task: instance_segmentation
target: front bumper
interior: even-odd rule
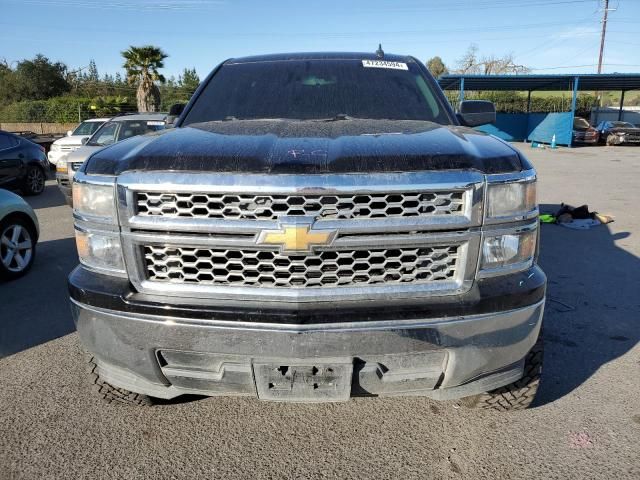
[[[81,145],[76,145],[78,146],[70,147],[73,149],[61,150],[49,150],[47,157],[50,163],[54,165],[57,165],[59,161],[77,149],[81,147]]]
[[[115,386],[161,398],[173,398],[183,394],[224,395],[258,395],[259,373],[264,365],[349,365],[353,367],[349,395],[424,395],[439,399],[458,398],[494,389],[521,378],[525,356],[534,344],[541,328],[544,302],[544,274],[535,267],[518,277],[522,296],[529,299],[536,292],[535,303],[516,307],[508,299],[491,301],[494,307],[512,305],[481,313],[446,314],[439,310],[399,314],[397,309],[379,309],[378,316],[369,321],[336,308],[330,316],[340,318],[338,323],[329,322],[314,313],[305,323],[288,323],[283,313],[282,322],[273,322],[273,315],[264,311],[264,320],[238,313],[233,320],[229,308],[222,309],[227,313],[206,313],[193,305],[190,314],[186,314],[178,307],[164,306],[165,315],[151,305],[145,312],[131,296],[122,302],[130,307],[116,309],[87,304],[97,297],[90,280],[81,288],[82,278],[101,277],[78,268],[70,278],[73,316],[83,345],[96,356],[100,377]]]
[[[65,197],[66,203],[70,206],[72,206],[72,190],[71,181],[68,174],[57,172],[56,175],[56,180],[59,188]]]
[[[574,143],[585,144],[597,144],[599,140],[598,136],[593,136],[589,137],[582,135],[574,135],[573,140]]]

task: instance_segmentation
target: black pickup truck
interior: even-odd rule
[[[105,400],[149,404],[153,398],[173,398],[183,394],[258,396],[262,400],[315,402],[342,401],[356,395],[423,395],[438,399],[462,398],[465,405],[508,410],[528,407],[537,391],[542,360],[541,328],[547,278],[537,265],[538,215],[535,171],[523,154],[505,142],[470,128],[495,120],[495,107],[487,102],[462,101],[455,113],[425,66],[412,57],[379,53],[338,53],[270,55],[227,60],[211,72],[170,129],[120,142],[93,154],[74,177],[73,186],[75,226],[80,264],[68,278],[74,319],[90,358],[93,382]]]

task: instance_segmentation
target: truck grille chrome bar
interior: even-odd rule
[[[434,192],[398,193],[391,194],[377,193],[350,195],[263,195],[196,193],[137,192],[135,202],[138,216],[150,216],[195,218],[276,220],[284,216],[305,216],[320,219],[358,219],[439,215],[464,215],[464,191],[435,191]]]
[[[435,282],[455,280],[459,256],[458,246],[434,246],[419,248],[401,248],[331,251],[321,251],[306,255],[283,254],[276,251],[249,249],[218,249],[146,245],[143,249],[147,277],[150,281],[207,285],[261,286],[281,288],[326,287]]]

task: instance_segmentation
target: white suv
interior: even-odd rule
[[[109,120],[109,118],[97,118],[84,121],[77,126],[74,131],[67,131],[67,136],[57,140],[52,144],[48,155],[49,162],[56,165],[61,157],[79,148],[83,145],[82,141],[89,138],[100,126]]]

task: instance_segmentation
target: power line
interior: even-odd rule
[[[150,10],[171,12],[195,10],[200,11],[204,9],[224,7],[226,2],[219,0],[151,0],[131,2],[124,1],[104,0],[94,2],[87,0],[12,0],[20,3],[53,7],[63,7],[118,10]],[[592,0],[493,0],[481,0],[457,2],[451,0],[445,4],[430,5],[378,7],[375,12],[384,11],[456,11],[472,8],[493,9],[518,8],[529,8],[533,6],[556,6],[588,3]]]

